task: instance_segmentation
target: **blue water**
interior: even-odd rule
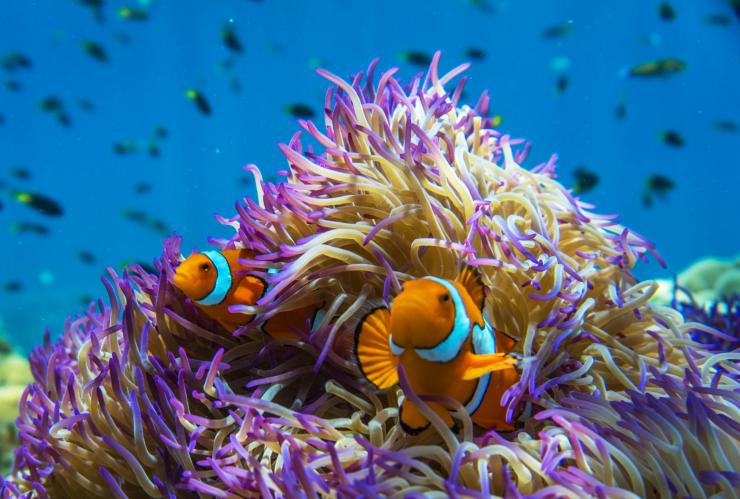
[[[503,115],[502,131],[532,140],[533,149],[527,164],[533,166],[556,152],[560,158],[559,179],[572,186],[572,169],[583,163],[600,175],[600,184],[583,198],[597,205],[597,212],[621,213],[623,223],[653,240],[669,264],[666,271],[654,263],[640,267],[639,276],[667,276],[706,255],[731,256],[740,252],[737,193],[740,133],[719,132],[711,126],[716,119],[740,122],[739,24],[725,0],[673,1],[677,19],[666,23],[657,16],[657,2],[640,0],[616,2],[569,1],[481,2],[446,0],[364,2],[276,0],[177,0],[105,2],[105,23],[98,24],[89,10],[73,0],[3,0],[0,12],[0,55],[16,50],[32,58],[33,69],[0,76],[19,80],[24,88],[18,93],[0,88],[0,179],[18,188],[40,192],[60,200],[67,212],[59,220],[43,216],[3,196],[0,223],[2,270],[0,282],[21,281],[25,289],[12,293],[0,290],[0,320],[16,342],[27,348],[38,342],[46,326],[58,335],[67,315],[81,310],[81,297],[102,294],[102,268],[159,256],[163,236],[121,217],[123,209],[142,209],[185,237],[185,249],[207,246],[206,237],[230,235],[212,218],[214,213],[232,215],[234,200],[253,193],[253,186],[240,184],[241,166],[253,162],[269,173],[287,166],[276,145],[288,141],[299,126],[282,108],[299,101],[321,110],[327,84],[308,64],[317,57],[325,68],[344,77],[365,67],[373,57],[381,57],[380,69],[400,65],[404,79],[420,71],[398,57],[403,50],[443,51],[443,70],[465,61],[464,50],[473,46],[485,50],[486,60],[475,62],[469,72],[467,99],[473,104],[482,90],[490,89],[494,113]],[[687,61],[687,71],[667,79],[641,80],[622,77],[626,67],[667,56]],[[150,138],[154,126],[166,126],[170,136],[160,143],[161,157],[153,160],[144,152],[122,157],[111,152],[114,142]],[[644,179],[657,172],[673,178],[677,188],[647,211],[640,202]],[[62,98],[74,124],[67,129],[38,109],[38,101],[51,94]],[[558,74],[549,67],[556,56],[570,59],[569,86],[561,96],[554,92]],[[235,57],[221,44],[220,31],[230,22],[244,45],[244,54]],[[20,221],[42,222],[52,229],[50,236],[11,233],[9,226]],[[80,50],[82,39],[91,39],[105,47],[111,62],[102,65]],[[205,117],[183,94],[193,86],[208,98],[214,114]],[[122,6],[146,6],[151,16],[145,23],[122,19],[116,13]],[[688,141],[683,148],[672,148],[659,140],[659,131],[676,128]],[[563,22],[573,27],[569,35],[552,41],[541,36],[542,30]],[[714,13],[730,17],[729,26],[711,26],[703,20]],[[26,182],[8,174],[16,165],[28,168],[34,176]],[[627,99],[627,116],[622,122],[613,117],[620,99]],[[95,265],[84,264],[76,254],[84,248],[97,258]],[[153,186],[150,194],[136,194],[133,187],[144,180]],[[95,111],[85,111],[75,103],[81,97],[94,103]],[[232,56],[237,63],[226,72],[218,65]],[[240,94],[230,88],[232,75],[240,80]],[[121,32],[131,39],[121,44]]]

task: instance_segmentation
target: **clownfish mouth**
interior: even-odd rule
[[[190,275],[178,269],[173,276],[173,280],[175,284],[178,288],[183,289],[186,285],[191,279]]]

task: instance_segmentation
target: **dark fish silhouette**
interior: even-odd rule
[[[22,167],[14,167],[10,170],[10,174],[17,179],[26,181],[31,179],[32,175],[30,171],[26,168]]]
[[[718,26],[726,26],[730,25],[732,21],[731,17],[726,15],[720,14],[715,14],[704,17],[704,21],[708,24]]]
[[[38,212],[44,215],[51,216],[61,216],[64,212],[63,208],[58,202],[47,196],[39,193],[27,192],[13,192],[13,197],[16,201],[26,205]]]
[[[44,225],[38,223],[32,222],[23,221],[21,222],[13,223],[10,228],[11,232],[15,234],[23,234],[28,233],[43,236],[49,235],[50,229]]]
[[[151,186],[149,183],[145,182],[138,182],[134,187],[134,191],[138,194],[145,194],[151,191]]]
[[[478,48],[472,47],[465,50],[465,56],[473,60],[481,60],[485,59],[486,55],[485,50]]]
[[[577,194],[584,194],[589,192],[597,186],[600,180],[598,175],[581,164],[574,170],[573,175],[575,177],[576,181],[574,188],[574,192]]]
[[[30,69],[32,66],[32,61],[26,56],[18,52],[9,52],[3,56],[0,60],[0,64],[6,71],[13,72],[20,69]]]
[[[211,115],[212,111],[209,103],[205,97],[202,93],[194,89],[188,89],[185,94],[188,99],[194,102],[202,114],[207,115]]]
[[[119,17],[130,20],[137,21],[144,21],[148,20],[149,16],[148,11],[143,9],[135,8],[124,7],[118,10]]]
[[[627,112],[627,103],[626,99],[621,99],[616,108],[615,109],[615,117],[616,119],[621,121],[621,120],[625,119]]]
[[[556,87],[555,91],[556,95],[562,95],[567,89],[569,85],[569,79],[566,75],[561,75],[558,79],[556,83]]]
[[[164,236],[168,235],[170,231],[166,224],[160,220],[152,217],[144,211],[138,210],[127,210],[122,211],[122,216],[126,219],[153,230]]]
[[[138,149],[137,145],[134,142],[128,141],[124,142],[118,142],[113,144],[113,152],[118,155],[123,156],[131,154],[137,151]]]
[[[222,31],[222,40],[224,44],[227,48],[233,52],[238,53],[243,53],[243,48],[238,36],[231,25],[226,25]]]
[[[673,147],[683,147],[686,143],[685,139],[680,133],[675,130],[667,130],[660,133],[660,137],[662,141],[669,145]]]
[[[309,106],[305,104],[301,103],[294,103],[285,107],[284,110],[287,113],[295,117],[305,119],[309,119],[315,117],[315,111]]]
[[[21,282],[14,280],[10,280],[12,281],[7,281],[3,286],[4,291],[7,293],[17,293],[23,290],[23,286]]]
[[[83,40],[81,43],[81,47],[90,57],[99,62],[105,63],[109,62],[109,58],[104,48],[99,44],[93,41],[89,40]]]
[[[738,125],[736,122],[728,120],[719,120],[715,121],[713,125],[716,130],[727,132],[734,132],[738,130]]]
[[[14,92],[18,92],[22,90],[22,85],[18,80],[10,79],[9,79],[4,82],[4,86],[6,90]]]
[[[90,265],[94,265],[96,262],[96,258],[94,254],[89,251],[85,250],[78,250],[77,254],[80,260],[84,263]]]
[[[671,5],[670,3],[666,2],[662,2],[658,7],[658,13],[660,18],[665,21],[671,21],[675,19],[676,15],[675,9]]]
[[[646,179],[642,197],[642,202],[645,207],[652,207],[654,196],[660,199],[664,199],[675,187],[674,181],[665,175],[657,174]]]
[[[555,39],[562,38],[569,34],[572,30],[572,24],[568,23],[561,24],[549,27],[542,31],[542,37],[546,39]]]
[[[103,0],[78,0],[78,3],[85,7],[89,8],[98,23],[103,23],[104,21],[103,10],[104,4]]]
[[[431,63],[432,57],[427,53],[419,51],[411,50],[406,51],[402,51],[399,55],[400,59],[404,62],[418,66],[423,67],[427,67]]]
[[[632,77],[650,78],[671,76],[684,71],[686,67],[686,63],[678,59],[673,58],[669,59],[661,59],[637,65],[630,69],[628,75]]]

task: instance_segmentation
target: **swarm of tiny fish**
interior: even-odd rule
[[[179,238],[167,239],[155,275],[136,265],[103,279],[108,297],[68,320],[61,340],[38,346],[31,358],[35,381],[22,396],[18,426],[21,444],[3,494],[45,497],[179,497],[364,496],[421,492],[433,496],[606,497],[731,496],[738,488],[738,354],[712,352],[691,339],[696,330],[720,339],[728,335],[700,323],[687,323],[678,311],[649,302],[658,285],[635,280],[630,269],[654,249],[647,240],[614,222],[614,217],[598,215],[554,179],[555,158],[529,169],[522,168],[530,147],[489,127],[487,94],[473,108],[459,103],[466,77],[447,90],[466,65],[439,76],[437,52],[427,73],[402,86],[391,69],[374,78],[376,62],[348,82],[320,70],[334,85],[327,94],[323,130],[310,121],[299,122],[323,150],[302,147],[299,134],[281,148],[289,163],[285,183],[265,183],[256,167],[246,167],[259,179],[257,200],[238,202],[236,217],[219,220],[237,231],[232,239],[211,241],[218,247],[246,246],[259,254],[249,264],[272,286],[257,304],[234,309],[257,317],[228,337],[171,285],[171,278],[181,258]],[[478,268],[490,292],[485,308],[494,326],[518,340],[522,379],[503,397],[516,432],[501,433],[476,430],[460,404],[446,399],[457,423],[456,433],[438,422],[418,435],[405,435],[398,422],[398,401],[409,396],[423,409],[425,405],[401,375],[400,386],[378,394],[363,380],[351,353],[354,327],[365,311],[388,300],[406,279],[431,275],[452,279],[462,263]],[[271,341],[258,329],[269,317],[313,303],[324,304],[324,317],[297,340]]]

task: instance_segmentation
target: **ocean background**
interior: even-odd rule
[[[231,236],[231,230],[218,224],[213,214],[233,215],[235,200],[254,195],[254,186],[241,167],[253,162],[271,179],[288,165],[277,148],[298,130],[297,118],[284,110],[292,103],[304,103],[320,115],[328,82],[314,72],[316,64],[343,77],[364,69],[374,57],[380,57],[379,70],[398,66],[405,81],[424,69],[403,59],[404,51],[442,52],[442,71],[470,60],[465,102],[474,105],[483,89],[491,92],[492,114],[502,115],[501,132],[531,140],[533,150],[524,165],[532,167],[558,154],[558,179],[566,186],[574,186],[573,171],[581,164],[600,176],[599,185],[581,197],[602,213],[620,213],[622,223],[652,240],[669,265],[664,270],[654,260],[637,268],[639,278],[669,277],[703,256],[731,257],[740,252],[738,205],[740,132],[717,130],[715,121],[740,122],[740,23],[728,0],[670,1],[677,17],[669,22],[659,17],[659,2],[639,0],[612,2],[535,0],[515,2],[449,0],[401,1],[193,0],[103,1],[101,23],[83,3],[75,0],[3,0],[0,12],[0,56],[17,51],[31,59],[33,67],[10,72],[0,69],[0,83],[16,80],[22,88],[0,87],[0,181],[8,186],[0,193],[0,262],[0,328],[26,351],[41,340],[45,327],[60,335],[66,316],[82,311],[87,300],[105,294],[99,278],[108,265],[120,271],[124,262],[149,262],[160,255],[163,233],[123,217],[123,210],[140,210],[183,237],[185,250],[208,247],[207,238]],[[679,58],[687,64],[685,71],[667,78],[639,79],[625,76],[637,64],[665,58]],[[12,199],[11,190],[39,192],[61,202],[65,212],[61,217],[47,217]],[[657,173],[673,179],[675,189],[648,209],[641,202],[646,178]],[[39,108],[39,102],[50,95],[61,99],[72,122],[67,128]],[[237,33],[244,51],[236,55],[222,43],[221,32],[227,24]],[[93,40],[104,48],[110,61],[98,62],[81,49],[82,40]],[[169,136],[159,141],[160,157],[150,158],[146,149],[156,127],[165,127]],[[184,93],[195,88],[208,99],[213,113],[205,116]],[[23,222],[44,223],[50,234],[14,233],[12,225]],[[684,147],[672,147],[660,139],[661,131],[676,129],[686,140]],[[125,156],[114,154],[113,144],[128,141],[143,145],[144,149]],[[141,22],[118,15],[121,8],[144,9],[149,18]],[[543,38],[543,30],[566,24],[571,30],[563,37]],[[465,52],[471,48],[483,50],[485,59],[472,62]],[[19,179],[11,173],[18,166],[29,170],[31,179]],[[727,16],[727,26],[706,23],[711,15]],[[568,87],[559,95],[555,86],[563,74],[568,77]],[[620,103],[626,103],[626,117],[618,121],[614,111]],[[151,192],[137,194],[135,186],[145,181]],[[81,260],[79,251],[92,253],[95,262]],[[93,111],[79,106],[79,98],[94,104]],[[19,291],[7,283],[22,283]]]

